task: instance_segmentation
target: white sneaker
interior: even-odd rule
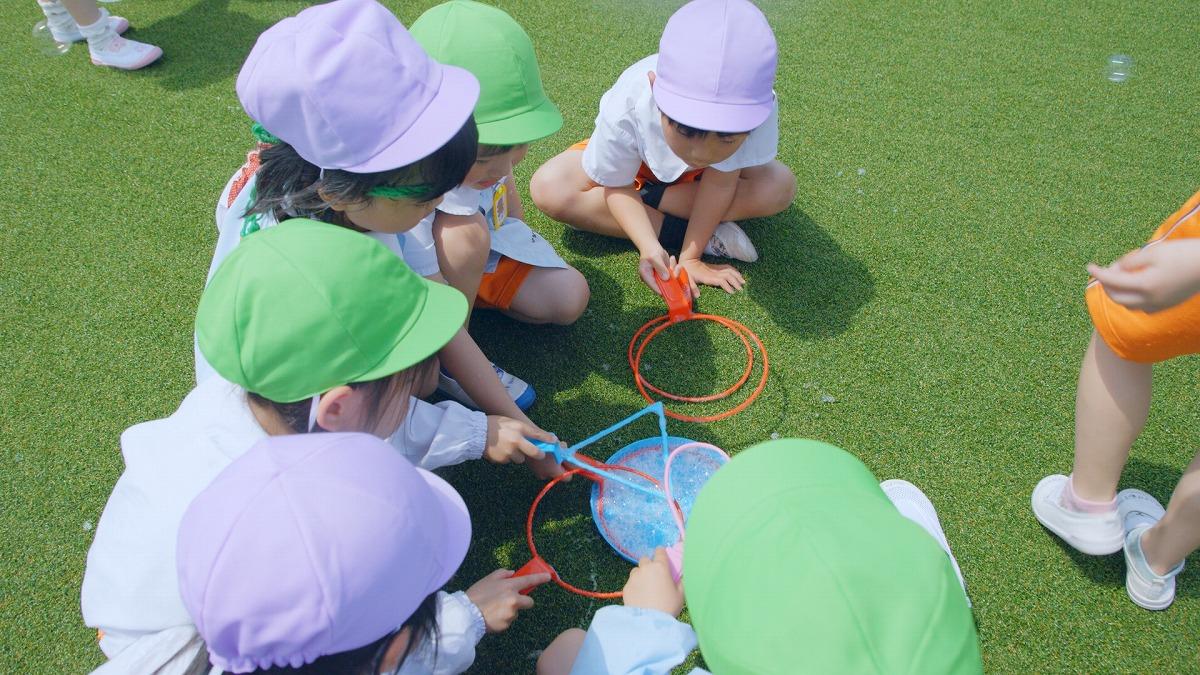
[[[531,385],[492,363],[496,375],[520,410],[525,411],[532,407],[536,399],[536,393]],[[453,398],[466,406],[478,409],[479,407],[464,390],[459,383],[444,371],[440,371],[438,390],[444,394]]]
[[[1032,509],[1038,521],[1049,530],[1077,550],[1088,555],[1107,555],[1121,550],[1124,539],[1124,532],[1117,509],[1109,513],[1098,514],[1077,512],[1062,505],[1062,494],[1069,480],[1068,476],[1052,475],[1044,478],[1037,484],[1031,498]]]
[[[702,252],[707,255],[733,259],[746,262],[754,262],[758,260],[759,254],[747,234],[734,221],[724,221],[719,224]]]
[[[934,507],[925,494],[910,482],[898,479],[891,479],[881,483],[880,486],[884,493],[896,507],[900,514],[919,525],[933,537],[946,553],[965,593],[966,589],[965,580],[956,559],[951,550]],[[968,596],[968,606],[972,605]]]
[[[85,38],[77,24],[59,0],[37,0],[47,19],[47,24],[55,40],[61,43],[68,44],[83,41]],[[130,26],[128,20],[123,17],[109,15],[107,9],[100,8],[101,15],[118,35],[123,34]]]
[[[1150,567],[1141,548],[1141,536],[1165,515],[1165,509],[1154,497],[1140,490],[1126,489],[1118,493],[1118,509],[1127,532],[1124,543],[1124,554],[1127,566],[1126,587],[1128,595],[1135,604],[1150,610],[1164,610],[1172,604],[1175,596],[1175,577],[1185,568],[1182,562],[1165,575],[1156,574]]]
[[[162,50],[157,46],[126,39],[120,36],[111,22],[106,10],[102,10],[101,19],[94,24],[87,26],[79,26],[79,31],[87,39],[92,64],[127,70],[136,70],[152,63],[162,56]]]

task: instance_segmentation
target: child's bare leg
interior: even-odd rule
[[[88,26],[96,23],[100,17],[99,9],[96,0],[61,0],[62,4],[78,25]]]
[[[1141,545],[1147,561],[1155,573],[1164,575],[1181,563],[1186,556],[1200,547],[1200,454],[1196,454],[1174,491],[1163,518],[1141,536]]]
[[[433,236],[441,273],[448,283],[466,296],[469,306],[473,307],[488,257],[490,245],[490,236],[485,226],[474,218],[439,213],[434,222]]]
[[[1109,501],[1115,497],[1117,485],[1133,443],[1141,432],[1147,419],[1151,397],[1152,368],[1150,364],[1128,361],[1117,356],[1094,331],[1091,341],[1084,358],[1078,385],[1076,402],[1075,455],[1072,477],[1072,487],[1076,495],[1084,500],[1100,502]]]
[[[576,229],[612,237],[628,238],[610,212],[604,197],[604,188],[594,185],[583,170],[581,162],[582,150],[567,150],[548,161],[537,169],[530,182],[530,195],[535,205],[547,216]],[[661,229],[663,215],[660,211],[647,207],[647,214],[656,233]]]
[[[586,632],[578,628],[571,628],[559,634],[551,644],[540,655],[537,662],[537,675],[564,675],[570,672],[586,636]]]
[[[786,210],[794,199],[797,186],[796,178],[789,168],[777,160],[764,165],[746,168],[741,171],[733,201],[721,220],[734,221],[773,215]],[[672,185],[666,190],[659,206],[664,212],[683,218],[689,218],[699,184],[695,182]]]
[[[524,322],[537,324],[546,323],[569,325],[573,323],[582,315],[590,298],[590,290],[586,280],[577,269],[569,268],[536,268],[530,271],[505,314]]]

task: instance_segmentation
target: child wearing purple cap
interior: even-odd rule
[[[447,593],[441,590],[462,563],[471,540],[471,519],[461,496],[440,477],[409,464],[382,441],[365,433],[274,437],[258,443],[221,472],[189,505],[179,525],[177,571],[182,600],[206,649],[197,650],[193,662],[207,672],[209,663],[226,673],[379,674],[426,675],[464,672],[474,660],[474,646],[484,632],[505,630],[519,611],[533,606],[533,600],[518,591],[550,580],[548,574],[511,579],[511,571],[498,570],[499,591],[487,590],[483,581],[465,592]],[[474,620],[450,619],[443,607],[460,605],[472,608],[489,600],[508,609],[488,623],[476,609]]]
[[[753,262],[759,254],[736,220],[774,215],[790,206],[797,184],[791,170],[775,159],[778,137],[778,106],[773,87],[777,57],[775,37],[763,14],[747,0],[693,0],[678,10],[666,24],[658,52],[630,66],[603,97],[592,138],[575,145],[537,169],[529,187],[533,201],[544,213],[577,229],[631,240],[640,252],[639,270],[644,281],[654,290],[654,274],[666,280],[676,265],[668,250],[679,250],[678,266],[688,269],[694,295],[700,291],[696,283],[717,286],[732,294],[744,286],[743,275],[730,265],[713,265],[701,261],[702,254]]]
[[[432,212],[445,193],[461,183],[475,159],[477,134],[472,114],[480,84],[467,70],[435,62],[421,49],[391,12],[373,0],[340,0],[306,10],[271,27],[260,37],[239,74],[236,92],[254,124],[259,147],[228,183],[217,206],[218,240],[209,276],[244,237],[291,217],[307,217],[343,226],[381,241],[420,275],[442,282],[433,245],[409,232]],[[524,412],[535,400],[529,384],[493,365],[463,328],[439,354],[442,367],[478,408],[535,427]],[[538,476],[551,477],[562,472],[551,460],[540,460],[533,465]],[[211,375],[212,369],[196,350],[197,382]]]

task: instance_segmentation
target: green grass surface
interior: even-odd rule
[[[824,439],[852,450],[882,478],[904,477],[924,488],[935,504],[970,586],[987,668],[992,671],[1196,671],[1200,613],[1199,559],[1179,577],[1179,599],[1166,613],[1139,610],[1125,596],[1121,556],[1087,558],[1063,547],[1035,522],[1027,498],[1038,478],[1069,469],[1075,380],[1090,328],[1081,296],[1086,261],[1108,261],[1141,241],[1200,184],[1195,100],[1200,100],[1199,4],[1156,2],[768,2],[762,3],[780,41],[781,157],[800,179],[795,206],[778,217],[748,224],[763,260],[743,267],[749,289],[732,298],[707,290],[699,306],[754,327],[769,347],[774,371],[764,397],[741,416],[709,425],[672,424],[673,432],[738,450],[776,434]],[[9,199],[0,216],[0,434],[0,672],[80,672],[101,662],[99,652],[79,616],[78,593],[91,533],[121,468],[118,434],[133,423],[169,414],[192,385],[191,321],[216,236],[211,216],[218,191],[251,146],[248,124],[232,89],[237,70],[259,31],[305,4],[289,0],[131,0],[112,6],[134,21],[132,36],[164,47],[163,63],[134,74],[92,68],[81,45],[60,59],[40,56],[27,36],[39,13],[31,0],[0,5],[0,174]],[[627,339],[661,307],[633,274],[637,258],[628,245],[576,234],[537,214],[530,219],[589,278],[594,295],[589,311],[573,328],[530,328],[496,316],[478,316],[472,328],[494,359],[537,385],[534,419],[568,439],[581,438],[642,406],[623,358]],[[519,177],[590,130],[598,99],[624,67],[653,50],[675,2],[504,0],[536,41],[546,86],[567,117],[563,132],[533,147]],[[524,469],[475,464],[447,472],[471,506],[477,537],[456,583],[466,584],[496,566],[524,563],[523,518],[538,485]],[[1196,360],[1188,357],[1159,367],[1151,419],[1122,481],[1166,500],[1198,443]],[[531,672],[535,655],[559,629],[585,625],[598,604],[547,588],[516,628],[482,642],[475,672]],[[584,490],[574,486],[548,503],[546,533],[554,563],[583,582],[618,587],[628,567],[597,542],[584,515]],[[688,328],[661,338],[651,360],[663,381],[697,392],[724,386],[741,365],[737,344],[721,331]],[[1104,59],[1115,51],[1134,56],[1136,76],[1120,86],[1103,78]],[[430,3],[388,3],[407,24]]]

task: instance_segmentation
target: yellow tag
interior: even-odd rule
[[[499,230],[507,218],[508,213],[507,194],[507,184],[506,180],[502,180],[496,187],[493,194],[491,215],[492,225],[494,230]]]

